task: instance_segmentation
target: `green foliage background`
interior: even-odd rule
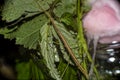
[[[24,80],[22,79],[31,80],[29,79],[36,80],[65,80],[86,80],[86,78],[76,66],[71,58],[62,41],[58,35],[53,27],[53,25],[48,17],[44,12],[39,6],[39,5],[53,17],[54,19],[55,24],[64,37],[67,42],[72,50],[75,56],[87,73],[89,68],[88,66],[91,61],[91,58],[88,52],[85,39],[84,40],[84,35],[83,33],[81,20],[82,16],[82,11],[80,11],[81,5],[76,4],[79,2],[80,4],[80,0],[5,0],[3,7],[1,10],[1,14],[2,20],[0,20],[4,22],[3,26],[1,23],[0,28],[0,34],[5,36],[3,37],[11,40],[15,39],[15,44],[17,45],[21,45],[23,46],[22,50],[18,51],[25,57],[19,58],[21,59],[16,59],[17,80]],[[23,59],[27,58],[27,61]],[[79,6],[78,8],[76,7]]]

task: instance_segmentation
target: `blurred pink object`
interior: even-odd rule
[[[118,0],[88,0],[89,5],[93,6],[92,7],[91,9],[83,19],[83,27],[84,27],[88,42],[88,45],[92,39],[93,40],[94,48],[94,53],[92,57],[93,61],[91,65],[89,73],[89,76],[90,78],[93,72],[94,63],[96,51],[97,43],[99,42],[104,44],[111,43],[114,41],[118,41],[119,43],[120,39],[120,6],[118,2],[116,1]]]
[[[106,44],[107,43],[112,43],[112,41],[120,41],[120,6],[118,2],[116,1],[118,0],[91,0],[90,4],[92,7],[92,8],[84,18],[83,21],[83,26],[85,29],[88,40],[89,41],[91,41],[93,38],[93,42],[94,41]]]

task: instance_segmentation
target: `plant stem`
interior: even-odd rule
[[[82,7],[81,3],[82,5],[82,0],[77,0],[77,17],[78,31],[78,40],[80,48],[80,49],[84,49],[79,51],[81,52],[80,53],[83,55],[85,55],[86,54],[88,58],[88,60],[91,64],[92,63],[92,59],[88,51],[88,49],[85,38],[84,37],[84,33],[82,25],[82,19],[83,11]],[[85,60],[83,60],[83,65],[87,72],[87,64]],[[97,78],[99,77],[98,74],[97,70],[93,65],[93,68]]]
[[[67,42],[62,34],[57,27],[54,21],[55,21],[49,13],[42,8],[38,2],[37,3],[40,9],[42,9],[45,13],[46,15],[50,20],[55,30],[59,37],[62,41],[64,45],[71,57],[74,62],[78,68],[83,74],[86,78],[87,80],[88,78],[88,74],[83,67],[82,67],[77,59],[74,54],[72,50]]]

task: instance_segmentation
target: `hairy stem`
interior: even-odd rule
[[[54,20],[50,14],[42,8],[38,2],[36,3],[39,5],[40,9],[42,9],[45,13],[46,15],[50,20],[55,30],[59,37],[62,41],[64,45],[71,57],[74,62],[78,68],[83,74],[88,80],[88,75],[84,68],[82,67],[77,59],[74,54],[72,50],[67,42],[62,34],[57,27],[54,21]]]

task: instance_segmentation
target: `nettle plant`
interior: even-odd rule
[[[17,72],[17,76],[16,79],[19,80],[25,79],[28,80],[32,79],[33,80],[64,80],[85,80],[89,79],[89,75],[90,66],[92,62],[92,60],[87,48],[86,41],[84,38],[82,23],[83,12],[89,8],[82,5],[85,1],[83,0],[6,0],[2,1],[4,2],[1,6],[1,14],[0,35],[4,35],[4,39],[15,40],[15,45],[21,45],[25,48],[17,47],[21,49],[19,49],[19,53],[14,53],[25,57],[18,58],[15,58],[16,63],[15,68]],[[93,75],[92,79],[97,79],[98,77],[98,73],[94,65],[93,67]]]

